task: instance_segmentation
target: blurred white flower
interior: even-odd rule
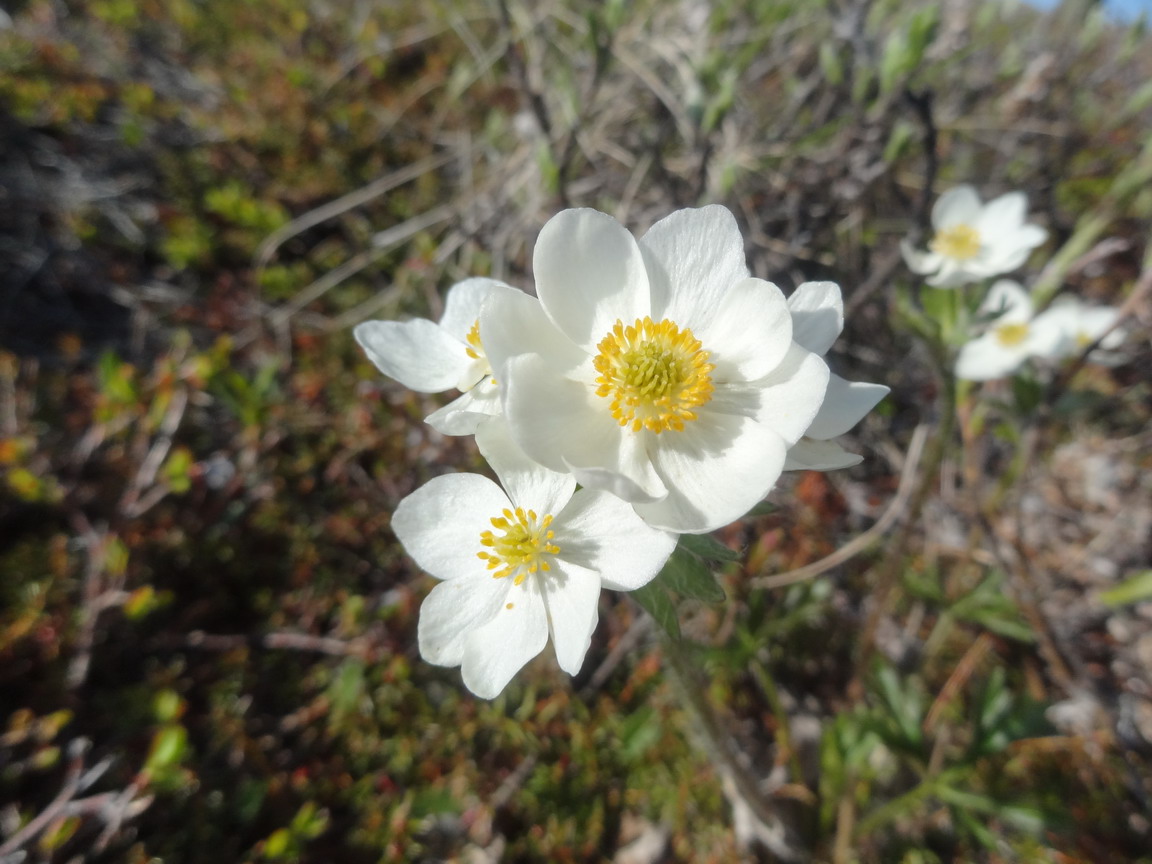
[[[463,392],[462,396],[430,415],[426,421],[443,434],[452,435],[472,434],[481,421],[500,412],[498,390],[491,376],[491,369],[479,336],[479,314],[484,299],[498,293],[521,294],[518,290],[496,280],[485,278],[470,278],[452,286],[447,293],[444,311],[439,324],[423,318],[404,321],[366,321],[354,328],[354,336],[368,357],[381,372],[416,392],[435,393],[455,388]]]
[[[963,184],[943,194],[934,205],[931,217],[934,234],[927,251],[914,249],[906,239],[901,243],[901,250],[908,267],[916,273],[929,276],[927,283],[937,287],[952,287],[1010,272],[1024,263],[1031,251],[1047,239],[1047,231],[1041,227],[1025,223],[1027,205],[1026,196],[1021,192],[1008,193],[982,205],[975,188]]]
[[[1118,308],[1107,306],[1089,306],[1072,297],[1058,299],[1041,317],[1051,317],[1058,325],[1064,337],[1057,353],[1061,357],[1076,356],[1103,336],[1100,345],[1089,354],[1089,359],[1107,365],[1120,362],[1122,358],[1116,351],[1127,338],[1127,331],[1123,328],[1111,329],[1118,319],[1120,312]]]
[[[855,426],[890,391],[887,386],[862,382],[850,382],[832,372],[823,404],[802,438],[788,450],[784,470],[830,470],[852,466],[862,461],[862,457],[845,450],[832,440]],[[843,330],[844,319],[842,297],[839,286],[831,282],[808,282],[800,285],[788,299],[787,304],[793,323],[793,340],[805,349],[823,357]]]
[[[1011,374],[1029,357],[1051,358],[1058,356],[1065,338],[1062,326],[1058,318],[1049,311],[1033,318],[1033,302],[1023,287],[1011,280],[997,280],[979,309],[983,314],[996,316],[983,334],[965,344],[959,352],[955,369],[957,377],[965,380],[982,381],[1005,377]]]
[[[543,226],[533,254],[538,303],[524,296],[498,295],[488,299],[481,316],[481,333],[501,388],[504,410],[513,438],[531,458],[558,472],[572,472],[581,485],[611,492],[629,501],[650,525],[682,533],[707,532],[741,517],[771,490],[783,469],[786,452],[809,427],[823,402],[829,374],[823,359],[792,341],[792,319],[782,293],[774,284],[748,276],[742,238],[731,212],[718,205],[681,210],[656,223],[639,242],[611,216],[589,209],[564,210]]]
[[[504,487],[476,474],[451,474],[435,478],[401,501],[392,518],[393,531],[419,567],[440,580],[421,606],[418,628],[419,650],[426,661],[440,666],[461,666],[464,684],[479,697],[492,698],[500,693],[514,674],[541,651],[551,636],[560,668],[574,676],[581,667],[597,622],[597,607],[601,586],[619,590],[636,590],[656,576],[675,547],[676,536],[647,526],[628,504],[608,494],[587,489],[576,491],[573,476],[553,472],[527,459],[509,437],[502,418],[483,422],[476,430],[477,443]]]

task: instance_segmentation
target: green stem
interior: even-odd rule
[[[731,735],[724,729],[699,680],[698,671],[683,642],[664,634],[663,640],[666,675],[692,716],[710,757],[733,782],[740,797],[776,839],[769,851],[782,861],[804,860],[803,849],[796,831],[788,825],[761,792],[756,781],[735,756],[730,745]]]

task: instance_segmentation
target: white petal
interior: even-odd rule
[[[825,399],[830,373],[823,359],[793,343],[788,355],[774,372],[755,383],[757,404],[755,415],[758,422],[766,424],[790,446],[806,433],[818,414]]]
[[[1024,353],[1016,349],[1006,349],[999,342],[993,333],[989,333],[964,345],[958,355],[955,370],[957,377],[964,380],[983,381],[1005,377],[1015,371],[1026,358]]]
[[[504,604],[511,582],[507,579],[495,579],[488,575],[478,575],[473,577],[442,582],[435,586],[420,608],[418,627],[418,643],[421,656],[429,663],[442,666],[458,666],[462,662],[466,640],[470,632],[493,618]]]
[[[505,412],[511,435],[528,456],[555,471],[574,473],[580,483],[602,489],[620,475],[627,481],[612,490],[620,494],[631,494],[638,500],[662,497],[664,489],[641,445],[644,439],[621,428],[610,413],[608,399],[596,395],[590,384],[564,377],[542,355],[530,354],[511,358],[502,369]]]
[[[475,434],[477,426],[486,419],[502,414],[502,408],[498,387],[492,377],[487,377],[476,386],[456,399],[427,416],[424,420],[441,434],[450,436],[469,435]]]
[[[462,281],[452,286],[447,292],[443,314],[438,325],[461,342],[466,342],[468,333],[478,319],[483,301],[491,294],[509,292],[515,294],[523,294],[519,290],[497,280],[484,277],[474,277]]]
[[[609,493],[581,488],[554,523],[556,530],[555,542],[560,548],[563,561],[597,572],[606,587],[628,591],[641,587],[657,575],[676,546],[676,536],[650,526],[644,522],[631,506]]]
[[[468,689],[478,696],[489,699],[495,698],[522,667],[541,652],[547,643],[548,633],[547,612],[535,580],[529,579],[520,586],[511,586],[505,598],[506,602],[489,622],[470,632],[466,639],[462,664],[462,678]]]
[[[1055,359],[1065,354],[1068,337],[1068,333],[1065,325],[1058,316],[1054,317],[1048,311],[1037,316],[1029,325],[1028,336],[1025,347],[1028,355],[1050,359]]]
[[[932,225],[937,231],[958,225],[966,225],[973,226],[980,214],[981,204],[979,196],[971,185],[962,185],[944,192],[934,204],[931,216]]]
[[[713,381],[750,381],[766,375],[777,367],[787,352],[792,340],[793,320],[782,292],[772,283],[754,278],[747,278],[735,284],[705,328],[693,332],[710,355],[709,360],[716,367],[712,374]]]
[[[499,380],[499,370],[510,357],[527,353],[546,354],[554,366],[567,371],[588,360],[589,355],[570,341],[567,336],[552,323],[539,300],[522,292],[494,295],[485,304],[481,313],[481,339],[489,361]]]
[[[598,620],[598,602],[601,591],[601,580],[595,572],[561,560],[555,563],[544,579],[543,595],[557,660],[561,669],[572,676],[580,671]]]
[[[849,452],[833,441],[819,441],[807,438],[803,438],[788,450],[784,471],[813,470],[821,471],[836,470],[853,466],[863,461],[863,457]]]
[[[391,527],[407,552],[422,569],[438,579],[447,580],[484,573],[486,568],[476,554],[482,550],[480,539],[483,532],[491,529],[490,519],[511,505],[503,491],[489,479],[477,474],[459,473],[434,478],[401,501],[392,516]]]
[[[476,441],[481,453],[489,463],[515,506],[536,510],[540,516],[557,513],[567,504],[575,489],[575,481],[571,475],[552,471],[529,458],[510,437],[507,426],[502,418],[494,418],[480,425],[476,432]]]
[[[653,225],[640,241],[651,284],[653,320],[668,319],[682,327],[704,330],[713,314],[721,309],[730,290],[748,275],[743,239],[735,219],[727,209],[720,205],[678,210]]]
[[[469,362],[464,345],[428,319],[415,319],[404,322],[392,321],[369,321],[356,325],[353,336],[381,372],[417,392],[433,393],[452,389]]]
[[[918,274],[923,275],[934,273],[939,270],[943,262],[943,257],[937,252],[917,250],[907,239],[903,239],[900,245],[901,253],[909,269]]]
[[[702,533],[713,530],[738,519],[768,494],[783,469],[786,447],[782,439],[771,429],[748,418],[730,415],[701,413],[700,417],[672,436],[664,437],[652,455],[657,470],[669,490],[668,496],[659,502],[635,505],[636,511],[652,526],[681,533]]]
[[[571,209],[560,212],[543,226],[534,250],[533,264],[537,293],[549,317],[570,339],[590,353],[618,320],[630,324],[650,313],[648,278],[639,248],[633,236],[611,216],[591,209]]]
[[[833,373],[829,378],[826,394],[819,411],[805,433],[806,437],[821,440],[827,440],[843,434],[854,426],[889,392],[889,388],[883,385],[860,382],[850,382]]]
[[[842,331],[844,322],[843,302],[840,288],[835,282],[803,282],[788,299],[787,304],[793,320],[792,339],[802,347],[821,356],[825,354]]]
[[[1014,323],[1026,323],[1032,319],[1033,306],[1029,293],[1016,281],[1001,279],[993,284],[980,308],[983,313],[995,315],[997,324]]]
[[[987,278],[1017,270],[1030,256],[1031,247],[1008,242],[994,242],[989,245],[985,246],[978,257],[966,262],[964,266],[979,279]]]
[[[988,202],[982,209],[973,226],[983,238],[993,238],[1013,235],[1023,225],[1027,210],[1027,199],[1023,192],[1010,192]]]
[[[929,285],[940,288],[954,288],[984,277],[976,277],[966,268],[965,264],[952,259],[941,256],[941,261],[938,271],[926,280]]]

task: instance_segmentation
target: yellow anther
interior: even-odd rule
[[[513,576],[515,585],[520,585],[530,575],[551,570],[549,563],[544,557],[559,554],[560,548],[551,541],[555,533],[549,528],[553,518],[550,514],[540,519],[534,511],[517,507],[515,511],[505,508],[502,517],[494,517],[489,521],[503,536],[498,536],[492,531],[481,532],[480,544],[493,551],[478,551],[477,556],[486,562],[487,569],[498,571],[491,574],[496,579]]]
[[[599,374],[596,380],[598,396],[608,398],[611,413],[621,426],[630,427],[635,433],[645,428],[658,434],[668,429],[683,430],[685,422],[696,419],[695,409],[710,401],[713,391],[710,374],[716,367],[708,361],[710,356],[688,328],[682,329],[667,319],[655,324],[649,316],[626,327],[620,319],[598,345],[599,352],[593,362]]]

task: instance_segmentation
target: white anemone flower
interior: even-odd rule
[[[464,394],[426,418],[427,422],[444,435],[473,435],[478,424],[488,417],[501,413],[498,389],[479,335],[479,316],[482,303],[489,296],[499,293],[520,294],[518,290],[496,280],[479,277],[465,280],[451,287],[447,293],[443,315],[438,323],[425,319],[402,321],[366,321],[354,328],[354,336],[368,357],[380,371],[414,391],[425,393],[437,393],[455,388]]]
[[[513,438],[531,458],[556,471],[573,473],[581,485],[611,492],[629,501],[650,525],[681,533],[705,533],[741,517],[771,490],[783,469],[787,449],[798,441],[818,413],[828,383],[828,369],[821,358],[792,341],[792,319],[783,295],[774,284],[748,276],[742,237],[730,211],[715,204],[706,208],[681,210],[656,223],[639,242],[611,216],[589,209],[563,210],[542,228],[533,255],[538,303],[525,296],[497,295],[488,299],[481,314],[481,332],[501,388],[504,411]]]
[[[461,667],[464,684],[479,697],[495,698],[518,670],[543,650],[550,634],[560,668],[573,676],[580,670],[597,622],[601,586],[619,590],[636,590],[656,576],[677,544],[674,536],[646,525],[628,504],[608,494],[586,489],[576,491],[572,476],[553,472],[527,459],[512,442],[500,417],[479,425],[475,437],[504,488],[481,475],[462,473],[438,476],[399,502],[391,526],[406,550],[421,568],[439,580],[422,605],[418,625],[418,646],[424,659],[438,666]]]
[[[974,187],[963,185],[947,191],[935,203],[931,216],[934,235],[926,252],[914,249],[906,239],[900,248],[909,268],[918,274],[929,275],[928,284],[938,287],[952,287],[1006,273],[1016,269],[1026,261],[1031,251],[1046,240],[1048,231],[1038,226],[1026,223],[1027,201],[1023,192],[1007,193],[983,205]]]
[[[1107,365],[1112,365],[1122,361],[1122,357],[1117,351],[1127,337],[1127,331],[1123,328],[1112,329],[1121,314],[1119,308],[1108,306],[1090,306],[1073,297],[1058,299],[1041,317],[1051,317],[1060,327],[1063,337],[1058,353],[1060,357],[1076,356],[1103,336],[1099,346],[1088,355],[1090,360]]]
[[[1049,311],[1033,318],[1033,304],[1029,295],[1022,286],[1012,280],[998,280],[992,287],[980,308],[983,313],[997,315],[983,334],[963,345],[957,358],[955,370],[958,377],[965,380],[984,381],[1009,376],[1029,357],[1053,358],[1058,355],[1065,338],[1063,329],[1058,318]]]
[[[821,408],[801,439],[788,450],[784,470],[831,470],[853,466],[862,461],[862,456],[845,450],[833,440],[855,426],[890,391],[887,386],[863,382],[850,382],[832,372]],[[842,296],[839,286],[832,282],[803,282],[787,300],[793,326],[793,340],[804,348],[823,357],[843,330],[844,318]]]

